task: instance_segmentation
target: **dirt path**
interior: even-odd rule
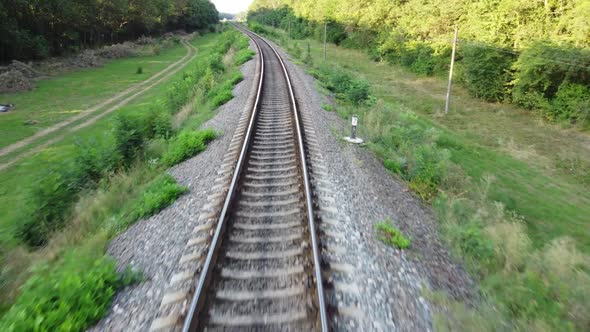
[[[118,109],[145,92],[175,74],[196,57],[196,48],[184,40],[181,41],[188,51],[186,55],[178,61],[170,65],[147,80],[133,86],[120,93],[115,96],[104,101],[68,119],[41,131],[32,136],[17,142],[0,150],[0,157],[30,144],[45,136],[46,136],[94,113],[105,106],[113,103],[119,101],[118,103],[104,111],[71,128],[67,129],[64,133],[32,149],[17,155],[5,163],[0,164],[0,171],[9,167],[19,161],[63,139],[67,134],[86,127],[93,124],[100,119]]]

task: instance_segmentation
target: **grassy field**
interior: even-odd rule
[[[239,64],[233,60],[237,46],[247,47],[247,43],[225,34],[208,34],[191,42],[199,51],[199,56],[179,72],[120,109],[81,131],[73,133],[58,143],[0,173],[0,263],[2,267],[0,275],[0,313],[8,309],[16,300],[16,305],[0,322],[0,327],[30,326],[32,318],[23,320],[22,325],[12,325],[23,315],[30,317],[54,311],[56,321],[43,321],[44,326],[51,328],[66,327],[73,321],[83,327],[99,318],[108,307],[113,291],[129,284],[129,276],[118,276],[110,259],[103,257],[108,241],[138,219],[155,213],[175,200],[185,189],[175,183],[174,179],[163,174],[166,168],[203,150],[215,134],[211,131],[196,131],[200,124],[212,116],[216,107],[232,98],[231,89],[241,78]],[[62,167],[60,173],[72,166],[74,170],[85,166],[78,163],[60,166],[64,162],[73,160],[86,150],[93,163],[102,163],[100,153],[110,158],[110,149],[115,146],[118,155],[121,148],[138,144],[133,150],[137,154],[126,165],[112,171],[102,171],[100,177],[97,184],[76,194],[70,211],[66,215],[65,226],[50,232],[49,241],[39,248],[28,247],[14,235],[23,222],[30,222],[32,217],[29,205],[36,202],[31,200],[35,188],[39,188],[56,166]],[[135,143],[135,132],[145,131],[144,122],[129,122],[136,127],[120,130],[122,120],[145,119],[152,122],[150,114],[157,114],[156,124],[169,128],[159,136],[143,138],[144,143]],[[63,301],[71,301],[72,321],[59,321],[63,318],[53,306]],[[85,292],[97,302],[83,304],[74,301],[85,301]],[[207,83],[202,78],[202,71],[213,73]],[[71,282],[75,283],[70,291],[67,285]],[[31,311],[37,301],[40,307]],[[58,295],[59,301],[50,300]],[[106,86],[109,81],[100,81]],[[77,307],[90,306],[84,309]]]
[[[43,91],[40,87],[34,91],[17,94],[33,109],[34,107],[43,108],[44,101],[50,104],[55,100],[54,96],[59,96],[60,102],[52,105],[59,105],[60,109],[73,108],[82,108],[96,103],[117,93],[131,84],[148,78],[150,72],[154,73],[183,56],[186,52],[185,48],[180,45],[172,49],[165,51],[159,56],[160,60],[136,58],[122,59],[116,60],[102,68],[89,69],[42,81],[52,92]],[[78,133],[71,134],[62,141],[40,152],[5,170],[0,173],[0,228],[4,230],[3,241],[15,241],[10,236],[13,232],[27,199],[24,194],[37,184],[38,180],[53,163],[69,158],[76,147],[74,142],[82,140],[94,139],[99,141],[103,139],[104,133],[111,126],[111,120],[115,114],[111,114],[102,119],[92,126]],[[145,108],[151,102],[165,95],[166,90],[160,88],[167,83],[164,82],[120,109],[118,113],[138,112]],[[23,127],[22,118],[27,115],[19,110],[12,113],[5,114],[13,117],[7,122],[13,122],[13,127]],[[144,68],[144,75],[135,75],[137,61],[153,63],[151,69]],[[209,37],[195,40],[192,44],[197,47],[206,46],[211,41]],[[53,123],[63,118],[56,117],[56,112],[40,112],[52,119]],[[60,90],[62,85],[55,82],[68,82],[69,90]],[[182,71],[170,79],[176,79],[182,75]],[[113,80],[102,80],[103,74]],[[85,96],[91,96],[91,103],[85,100]],[[3,120],[0,125],[9,127]],[[8,140],[11,135],[7,135],[3,138]],[[11,138],[9,143],[14,142]]]
[[[39,130],[66,119],[124,90],[134,84],[144,81],[159,71],[181,58],[187,51],[183,45],[179,44],[171,48],[165,49],[158,55],[138,57],[124,58],[111,61],[99,68],[82,69],[63,75],[37,81],[35,89],[31,91],[7,94],[0,94],[0,102],[5,103],[12,103],[17,106],[13,111],[0,114],[0,130],[3,134],[0,138],[0,148],[32,135]],[[26,125],[25,123],[32,120],[39,121],[34,125]],[[142,67],[144,71],[140,74],[136,73],[138,67]]]
[[[585,252],[590,252],[590,152],[590,138],[588,134],[543,122],[532,114],[509,105],[488,103],[469,97],[467,92],[457,84],[453,88],[453,96],[450,114],[443,116],[446,85],[444,78],[418,76],[396,66],[371,61],[367,55],[359,51],[341,48],[334,45],[328,45],[329,63],[337,64],[370,82],[375,96],[400,108],[414,111],[425,121],[451,135],[444,146],[450,150],[452,160],[463,168],[470,177],[478,179],[487,174],[495,176],[490,193],[492,199],[504,203],[507,208],[523,216],[535,243],[541,246],[556,237],[568,235],[576,239]],[[298,41],[299,48],[305,50],[309,41],[315,64],[321,63],[323,48],[321,43],[312,40]],[[363,132],[363,118],[359,128]]]
[[[440,232],[450,248],[479,283],[480,300],[475,308],[450,299],[446,294],[426,294],[435,307],[435,327],[442,331],[495,331],[502,330],[567,331],[586,330],[590,323],[590,315],[587,310],[590,303],[590,191],[590,138],[587,133],[543,122],[535,114],[502,104],[491,104],[470,97],[459,84],[454,87],[451,114],[443,115],[446,78],[417,76],[397,66],[372,61],[361,51],[328,45],[328,62],[323,61],[323,45],[313,40],[290,40],[283,31],[253,24],[252,28],[270,36],[295,57],[295,62],[305,66],[318,81],[318,87],[333,100],[333,105],[324,105],[324,109],[336,112],[347,120],[354,114],[359,116],[359,135],[366,140],[368,148],[383,160],[384,166],[401,179],[419,196],[431,204],[439,220]],[[382,237],[382,224],[376,223],[376,238]],[[349,133],[334,133],[341,137]]]
[[[26,158],[17,165],[0,172],[0,228],[4,230],[2,240],[7,241],[15,241],[9,237],[14,231],[13,227],[18,224],[17,220],[22,217],[21,213],[27,200],[25,196],[31,187],[35,186],[38,180],[51,165],[57,161],[63,160],[71,156],[76,147],[76,141],[92,140],[101,141],[110,137],[104,133],[111,127],[113,117],[117,114],[126,113],[140,112],[156,100],[164,98],[167,91],[161,88],[168,83],[164,82],[157,85],[129,104],[122,107],[119,111],[107,116],[85,130],[71,134],[62,141],[30,157]],[[95,77],[93,82],[98,90],[110,90],[111,94],[118,92],[111,85],[110,81],[96,79],[101,76],[95,72],[103,72],[104,67],[92,70],[85,70],[83,74],[87,77]],[[116,60],[127,65],[119,68],[119,72],[129,72],[129,76],[135,75],[133,70],[135,58]],[[197,48],[210,47],[214,39],[213,34],[196,40],[191,43]],[[184,54],[185,48],[181,46],[169,52],[175,52],[176,56],[170,57],[169,61],[173,61]],[[45,95],[37,95],[40,101],[32,98],[32,102],[41,104],[48,99]],[[169,80],[175,80],[182,76],[182,70]],[[75,95],[77,90],[73,89],[68,92]],[[87,90],[81,84],[82,91]],[[36,91],[23,93],[30,94]],[[192,66],[188,63],[187,67]]]

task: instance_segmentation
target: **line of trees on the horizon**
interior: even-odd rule
[[[108,43],[113,43],[137,38],[143,35],[152,35],[168,31],[181,29],[191,31],[207,28],[218,21],[218,13],[214,5],[207,0],[37,0],[1,0],[0,5],[0,61],[5,62],[12,59],[26,60],[43,58],[70,53],[84,48],[95,47]]]
[[[448,71],[454,27],[458,24],[460,33],[457,78],[474,96],[495,102],[510,101],[527,108],[540,110],[546,118],[590,124],[590,0],[433,0],[429,1],[417,0],[254,0],[248,14],[248,20],[288,30],[293,38],[312,37],[323,40],[324,23],[328,23],[328,41],[342,46],[366,50],[373,59],[387,61],[405,66],[416,73],[430,75],[442,74]]]

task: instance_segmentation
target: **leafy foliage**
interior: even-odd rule
[[[460,64],[463,70],[463,77],[465,85],[469,91],[473,96],[494,102],[501,101],[505,98],[506,91],[506,86],[510,79],[510,68],[514,60],[512,54],[499,51],[500,50],[487,50],[472,46],[466,46],[463,51],[463,57]]]
[[[218,21],[218,13],[213,4],[206,0],[188,0],[177,2],[171,2],[159,0],[144,0],[137,2],[89,0],[26,1],[3,1],[0,5],[0,60],[44,58],[51,55],[59,55],[85,48],[137,38],[143,35],[181,29],[190,30],[205,29]]]
[[[358,105],[370,100],[370,85],[364,80],[355,78],[348,72],[342,68],[327,65],[323,65],[313,72],[314,76],[319,79],[326,88],[334,93],[341,98]]]
[[[191,157],[196,154],[204,150],[206,146],[206,144],[215,138],[215,134],[213,130],[196,131],[188,129],[182,131],[170,141],[169,149],[168,150],[163,157],[163,163],[168,166],[172,166]]]
[[[515,71],[512,92],[512,97],[514,101],[524,107],[531,108],[548,109],[549,101],[555,98],[562,85],[573,84],[590,86],[590,51],[571,48],[566,48],[543,42],[537,42],[531,47],[523,51],[513,66]]]
[[[151,182],[138,199],[132,205],[128,218],[131,222],[143,218],[153,215],[171,204],[182,194],[187,190],[186,188],[177,184],[175,179],[170,174],[164,174],[151,181]]]
[[[37,267],[37,274],[28,280],[24,286],[18,300],[0,321],[0,330],[5,331],[53,331],[58,330],[65,331],[84,330],[103,316],[107,310],[112,298],[117,290],[134,280],[129,273],[125,278],[117,274],[114,261],[106,258],[95,259],[94,256],[82,255],[77,252],[71,251],[65,256],[63,261],[52,267],[47,264]]]
[[[460,40],[456,56],[461,81],[474,96],[490,101],[512,101],[527,108],[540,110],[550,120],[558,119],[578,122],[579,115],[571,114],[570,108],[580,108],[579,100],[564,91],[558,104],[552,104],[561,85],[567,83],[588,86],[590,74],[590,33],[585,17],[590,15],[590,4],[586,1],[545,1],[507,0],[449,1],[437,0],[424,2],[420,0],[396,1],[364,0],[288,1],[255,0],[248,14],[249,23],[260,32],[273,37],[274,32],[261,24],[289,30],[289,36],[296,39],[307,38],[323,40],[325,23],[327,23],[327,41],[338,45],[363,49],[376,61],[384,60],[401,65],[418,74],[427,75],[443,74],[448,71],[454,25],[459,24]],[[571,97],[575,99],[568,107],[565,99]],[[306,57],[304,63],[312,59]]]

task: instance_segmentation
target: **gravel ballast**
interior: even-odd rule
[[[423,296],[425,289],[442,289],[460,299],[469,298],[473,288],[472,282],[464,271],[454,263],[438,236],[436,220],[429,208],[411,193],[405,183],[391,175],[377,158],[365,148],[345,143],[341,139],[349,129],[349,124],[334,113],[323,110],[321,105],[330,101],[316,91],[314,79],[289,61],[286,61],[300,108],[310,117],[323,158],[323,162],[338,211],[338,232],[344,235],[337,245],[346,249],[338,254],[356,270],[351,276],[360,296],[355,301],[360,313],[360,322],[340,325],[339,329],[350,330],[398,331],[425,331],[433,329],[432,320],[433,308]],[[228,147],[253,83],[255,63],[251,60],[241,68],[245,78],[234,90],[234,99],[219,109],[214,118],[203,125],[220,131],[224,134],[209,145],[206,151],[176,166],[169,171],[179,183],[188,187],[189,191],[172,205],[153,217],[137,223],[110,243],[108,254],[114,257],[121,268],[129,266],[144,273],[146,280],[138,285],[125,289],[116,296],[108,315],[91,330],[98,331],[147,331],[160,304],[163,294],[201,209],[205,203],[212,183]],[[413,239],[409,250],[402,251],[387,246],[375,238],[375,224],[390,217],[397,227]],[[281,51],[285,61],[290,58]]]

